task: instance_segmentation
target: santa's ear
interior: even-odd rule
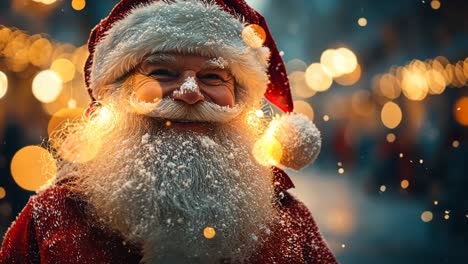
[[[282,165],[295,170],[299,170],[312,163],[317,157],[320,152],[321,146],[321,136],[319,131],[313,123],[304,114],[288,113],[277,119],[276,119],[271,122],[267,131],[278,140],[282,147],[282,156],[280,162]]]

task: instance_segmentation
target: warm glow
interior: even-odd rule
[[[453,108],[453,113],[455,118],[458,123],[464,126],[468,126],[468,96],[465,96],[458,99]]]
[[[430,3],[432,9],[436,10],[440,8],[441,6],[441,2],[437,0],[435,0],[431,1],[431,5]]]
[[[6,197],[6,190],[2,187],[0,185],[0,199],[2,199]]]
[[[348,234],[354,230],[355,224],[355,220],[353,216],[353,213],[348,210],[350,209],[344,208],[333,208],[325,214],[326,218],[324,222],[325,226],[333,233],[343,235]]]
[[[6,74],[1,71],[0,72],[0,98],[4,97],[8,89],[8,79],[6,75]]]
[[[118,116],[115,111],[113,111],[111,105],[99,106],[90,117],[88,121],[85,125],[81,136],[67,137],[60,145],[57,152],[67,161],[83,163],[94,159],[98,153],[102,145],[102,137],[113,130],[117,121]]]
[[[322,65],[319,63],[312,63],[307,69],[305,73],[305,80],[308,86],[315,91],[320,92],[322,92],[328,90],[332,84],[333,80],[331,75],[329,71]]]
[[[294,112],[303,114],[309,118],[312,122],[314,119],[314,111],[310,104],[304,101],[299,101],[299,100],[293,102],[294,108]]]
[[[402,112],[399,106],[396,104],[392,102],[387,102],[383,107],[381,113],[381,120],[382,122],[387,128],[392,129],[397,127],[400,123],[402,119]]]
[[[354,83],[358,82],[362,74],[360,65],[358,64],[353,72],[339,76],[334,79],[336,83],[346,86],[350,86],[356,84]]]
[[[40,38],[33,42],[29,48],[28,53],[29,61],[34,65],[40,67],[42,67],[49,63],[50,58],[52,54],[53,49],[52,45],[48,40],[44,38]]]
[[[463,63],[463,72],[466,80],[467,78],[468,80],[468,57],[466,58],[465,59]]]
[[[460,142],[458,140],[454,140],[452,143],[452,147],[457,148],[460,146]]]
[[[206,227],[205,229],[204,227],[203,233],[205,237],[205,238],[210,239],[212,239],[216,234],[216,232],[214,228],[212,227]]]
[[[324,66],[328,70],[332,77],[336,77],[340,75],[340,72],[335,67],[335,63],[334,58],[336,50],[334,49],[328,49],[324,51],[323,51],[320,58],[320,64]]]
[[[14,180],[23,189],[31,191],[36,191],[40,189],[40,187],[49,182],[56,175],[57,169],[56,162],[50,153],[44,148],[37,146],[28,146],[19,150],[14,156],[11,163],[11,172]]]
[[[49,103],[55,100],[58,96],[62,90],[62,81],[58,75],[54,71],[50,70],[44,70],[37,74],[33,80],[32,87],[32,91],[35,97],[40,101],[44,103]]]
[[[141,74],[134,74],[128,81],[132,82],[132,86],[136,97],[139,102],[152,103],[157,101],[162,98],[162,89],[160,83],[154,79],[145,75]]]
[[[406,189],[408,188],[410,184],[408,180],[402,180],[400,184],[401,186],[401,188]]]
[[[424,211],[421,215],[421,220],[424,222],[430,222],[433,218],[433,213],[430,211]]]
[[[351,73],[355,70],[358,65],[356,55],[350,50],[346,48],[340,48],[335,50],[333,49],[327,49],[321,54],[320,63],[327,69],[329,74],[333,77],[338,77],[342,75]]]
[[[65,127],[71,123],[79,120],[83,115],[85,109],[79,108],[64,108],[54,113],[49,121],[47,129],[50,141],[52,145],[54,145],[55,137],[60,135],[60,131]]]
[[[399,97],[401,92],[401,90],[398,79],[393,75],[388,73],[383,75],[382,75],[379,80],[379,89],[382,94],[386,97],[390,99],[395,99]]]
[[[393,143],[396,139],[396,138],[395,134],[391,133],[388,133],[386,137],[386,139],[389,143]]]
[[[463,71],[463,63],[462,61],[458,61],[452,68],[453,72],[453,79],[452,83],[454,86],[459,88],[464,86],[466,82],[466,80]]]
[[[358,64],[356,55],[350,50],[346,48],[340,48],[335,51],[333,59],[334,64],[339,73],[339,75],[347,74],[353,72],[356,68]]]
[[[255,114],[257,117],[262,118],[264,116],[264,112],[260,109],[256,111]]]
[[[339,168],[338,171],[339,174],[343,174],[344,173],[344,169],[343,168]]]
[[[438,201],[436,199],[434,202],[434,205],[438,205]]]
[[[56,2],[56,0],[33,0],[34,2],[38,2],[43,4],[48,5],[52,4]]]
[[[85,8],[86,4],[86,1],[84,0],[72,0],[72,3],[71,4],[73,9],[79,11]]]
[[[410,67],[402,70],[402,77],[401,84],[403,92],[406,97],[411,100],[419,101],[425,98],[429,90],[425,72],[419,68],[415,64],[414,67]]]
[[[74,79],[75,73],[75,67],[73,63],[69,60],[64,58],[60,58],[60,59],[55,60],[52,64],[50,68],[52,70],[58,74],[63,82],[65,83],[70,81]]]
[[[358,22],[359,26],[364,27],[367,25],[367,19],[363,17],[362,17],[358,19]]]
[[[307,68],[307,64],[303,61],[299,59],[293,59],[289,61],[288,61],[285,66],[288,73],[292,73],[296,71],[300,71],[304,72]]]
[[[330,121],[328,120],[330,119],[328,115],[324,115],[323,118],[324,121],[326,122]]]
[[[262,47],[262,46],[266,40],[266,34],[264,30],[261,26],[255,24],[251,24],[243,28],[242,35],[242,37],[245,43],[249,46],[253,48],[258,48]]]
[[[257,161],[261,164],[266,166],[279,164],[282,157],[283,153],[282,147],[280,143],[272,134],[267,131],[265,135],[260,138],[255,144],[253,148],[253,155]],[[274,129],[271,130],[274,131]]]
[[[440,94],[445,90],[446,86],[445,78],[444,77],[442,73],[436,70],[432,69],[428,71],[426,75],[429,87],[429,92],[432,94]]]
[[[288,78],[290,83],[291,89],[293,96],[295,96],[303,98],[308,98],[314,95],[315,95],[316,91],[315,91],[308,86],[305,80],[305,73],[301,71],[295,71],[290,74]]]
[[[380,191],[383,192],[387,191],[386,190],[386,186],[385,185],[381,185],[380,187]]]

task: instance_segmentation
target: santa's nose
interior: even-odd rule
[[[182,74],[181,78],[183,81],[179,88],[173,91],[173,96],[174,100],[180,100],[188,104],[194,104],[205,99],[203,95],[200,91],[197,78],[193,71],[187,71]]]

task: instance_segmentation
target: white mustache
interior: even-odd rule
[[[186,121],[209,122],[228,122],[238,116],[242,111],[243,106],[237,104],[233,107],[225,106],[221,106],[211,102],[205,101],[201,101],[192,105],[169,98],[159,99],[153,103],[141,102],[132,94],[129,101],[132,110],[136,113],[152,117],[174,120]]]

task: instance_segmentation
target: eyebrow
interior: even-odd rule
[[[208,60],[202,65],[201,69],[204,70],[223,70],[228,71],[230,70],[229,67],[228,63],[221,57],[217,57],[219,58],[212,58]]]
[[[168,54],[164,54],[158,53],[160,54],[153,54],[149,56],[145,59],[145,62],[152,64],[165,64],[167,63],[174,64],[178,61],[177,60],[174,55]]]

